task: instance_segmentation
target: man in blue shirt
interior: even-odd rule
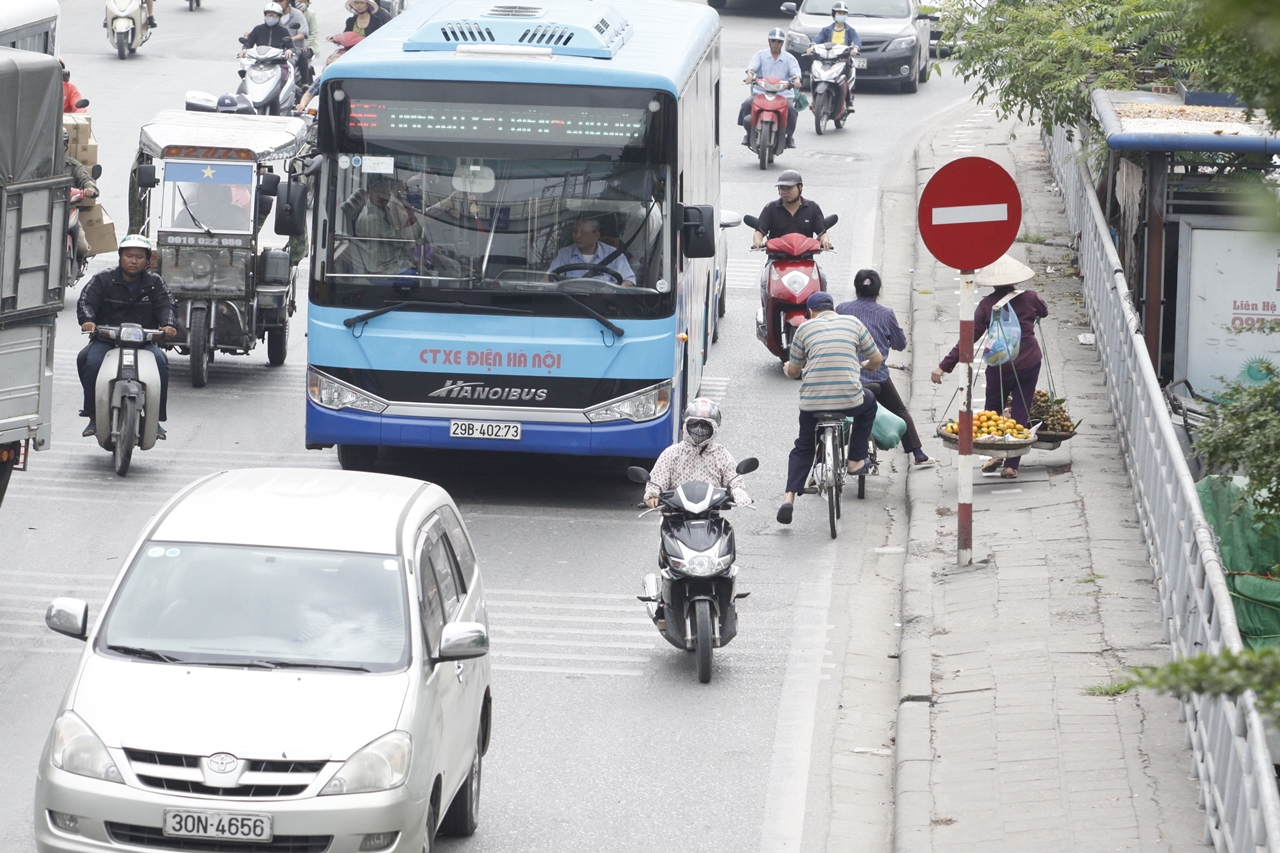
[[[562,248],[557,254],[548,269],[548,273],[556,273],[559,268],[569,265],[596,265],[613,270],[621,276],[621,282],[614,282],[630,286],[635,286],[635,276],[624,254],[600,242],[600,229],[598,221],[593,219],[580,219],[575,224],[573,232],[574,245]],[[599,270],[573,269],[559,274],[564,277],[572,278],[588,276],[613,281],[613,277]],[[606,263],[610,255],[615,256]]]
[[[792,87],[782,92],[788,103],[788,121],[785,148],[794,148],[793,135],[799,115],[794,106],[795,90],[800,86],[802,73],[798,61],[789,53],[783,50],[786,35],[781,28],[773,28],[768,35],[768,47],[757,52],[748,65],[746,82],[751,83],[757,78],[772,78],[790,81]],[[753,86],[752,93],[742,104],[738,121],[747,131],[742,144],[749,145],[751,104],[755,94],[763,93],[763,89]]]

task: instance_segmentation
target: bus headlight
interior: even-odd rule
[[[336,410],[347,409],[356,409],[380,414],[387,408],[388,404],[346,384],[338,381],[312,368],[308,368],[307,385],[309,399],[316,404],[325,408]]]
[[[611,401],[586,411],[586,416],[591,422],[596,423],[623,420],[638,422],[648,421],[661,417],[667,413],[670,407],[671,393],[670,383],[666,382]]]

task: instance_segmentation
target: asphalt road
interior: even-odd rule
[[[742,603],[739,637],[716,657],[713,683],[698,685],[691,657],[668,646],[653,630],[634,595],[653,564],[657,521],[637,518],[638,487],[625,481],[617,461],[417,452],[384,453],[380,470],[438,481],[454,495],[476,540],[491,595],[496,735],[485,768],[481,829],[472,839],[442,843],[448,851],[818,850],[825,844],[831,731],[837,710],[836,683],[827,674],[845,655],[849,595],[857,595],[863,554],[883,543],[888,495],[884,482],[871,481],[865,503],[849,506],[838,543],[828,539],[824,509],[814,498],[802,499],[789,529],[772,520],[794,431],[797,387],[753,335],[759,256],[748,252],[749,232],[730,230],[728,315],[708,360],[704,393],[721,402],[727,419],[721,437],[737,456],[758,455],[762,468],[748,480],[760,511],[736,510],[742,588],[754,593]],[[55,595],[88,599],[93,617],[139,528],[169,495],[198,475],[226,468],[265,465],[337,467],[335,454],[303,449],[304,315],[295,319],[287,364],[270,369],[263,347],[246,357],[218,356],[205,389],[191,389],[187,365],[173,360],[168,441],[136,457],[126,480],[113,475],[109,454],[82,438],[74,357],[82,342],[74,318],[75,290],[58,322],[53,449],[32,457],[29,472],[15,474],[0,522],[0,850],[30,851],[34,767],[80,645],[42,627],[43,607]],[[771,180],[781,168],[798,167],[806,177],[805,194],[841,217],[825,267],[837,298],[850,298],[853,270],[877,262],[877,202],[884,177],[901,167],[918,134],[970,90],[944,73],[908,96],[884,87],[861,89],[848,127],[819,138],[802,115],[795,148],[766,173],[737,141],[736,104],[747,93],[740,72],[771,26],[786,24],[771,4],[733,4],[724,13],[723,207],[749,214],[776,196]],[[141,123],[161,108],[180,108],[185,90],[225,91],[235,85],[235,37],[260,19],[259,0],[207,0],[195,14],[172,0],[156,0],[160,26],[133,58],[121,63],[106,42],[99,2],[63,0],[62,53],[90,107],[101,152],[104,204],[117,222],[127,221],[127,173]],[[338,32],[345,14],[333,0],[316,0],[322,32]],[[893,612],[877,617],[892,631]]]

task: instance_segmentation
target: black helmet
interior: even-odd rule
[[[239,105],[235,96],[231,94],[224,94],[218,97],[216,104],[216,111],[219,113],[233,113],[237,112]]]

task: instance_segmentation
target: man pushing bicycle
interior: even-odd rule
[[[861,385],[861,371],[879,369],[882,357],[871,334],[857,318],[836,313],[833,297],[821,291],[810,296],[806,303],[811,318],[799,326],[792,341],[784,372],[790,378],[802,378],[800,393],[799,432],[789,457],[786,493],[776,519],[783,524],[791,524],[795,496],[804,490],[807,476],[813,465],[816,445],[815,431],[820,414],[830,413],[853,418],[849,447],[848,474],[857,475],[867,463],[868,443],[877,409],[874,396]]]

